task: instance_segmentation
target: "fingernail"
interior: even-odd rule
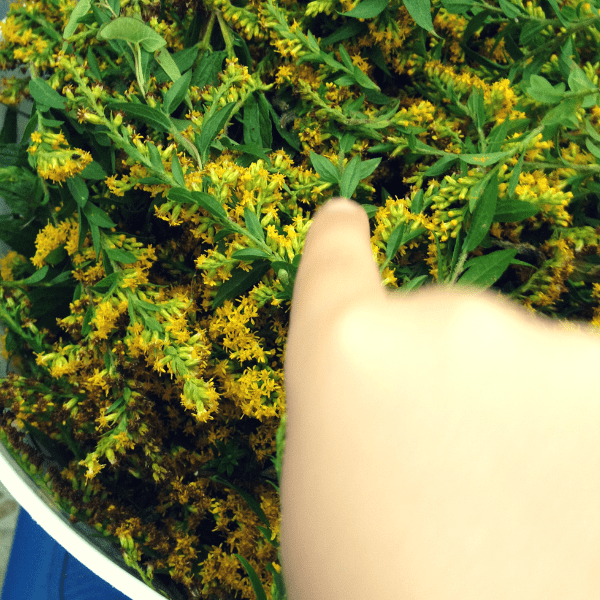
[[[338,197],[330,200],[326,203],[324,207],[327,211],[346,212],[350,212],[356,209],[355,203],[348,199],[343,197]]]

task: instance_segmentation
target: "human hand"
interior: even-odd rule
[[[295,283],[285,362],[287,428],[281,487],[281,554],[289,600],[598,600],[600,596],[600,407],[597,378],[600,361],[600,338],[588,331],[568,331],[549,319],[537,317],[493,293],[435,286],[398,296],[384,289],[373,257],[367,215],[355,202],[335,199],[319,210],[310,228]]]

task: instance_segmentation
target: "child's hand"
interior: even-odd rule
[[[295,284],[285,364],[287,427],[281,490],[282,516],[281,549],[289,600],[594,600],[600,599],[600,339],[595,333],[568,331],[547,318],[537,318],[492,292],[474,292],[438,286],[394,296],[383,287],[373,256],[367,214],[355,202],[332,200],[317,214],[310,229]],[[329,210],[337,202],[344,210]]]

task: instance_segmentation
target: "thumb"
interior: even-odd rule
[[[365,298],[380,299],[386,294],[371,247],[368,217],[364,209],[356,202],[343,198],[332,198],[318,210],[309,230],[295,280],[289,326],[303,328],[317,325],[317,321],[330,318],[350,303]]]

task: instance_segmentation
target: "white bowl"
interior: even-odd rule
[[[39,487],[29,474],[23,471],[3,443],[0,440],[0,479],[8,491],[37,524],[67,551],[96,575],[133,600],[164,600],[164,596],[153,590],[145,584],[137,572],[126,565],[119,551],[111,541],[101,537],[90,537],[99,533],[86,523],[81,522],[71,523],[65,511],[57,505],[53,498],[45,491]],[[43,473],[48,466],[44,463]]]

